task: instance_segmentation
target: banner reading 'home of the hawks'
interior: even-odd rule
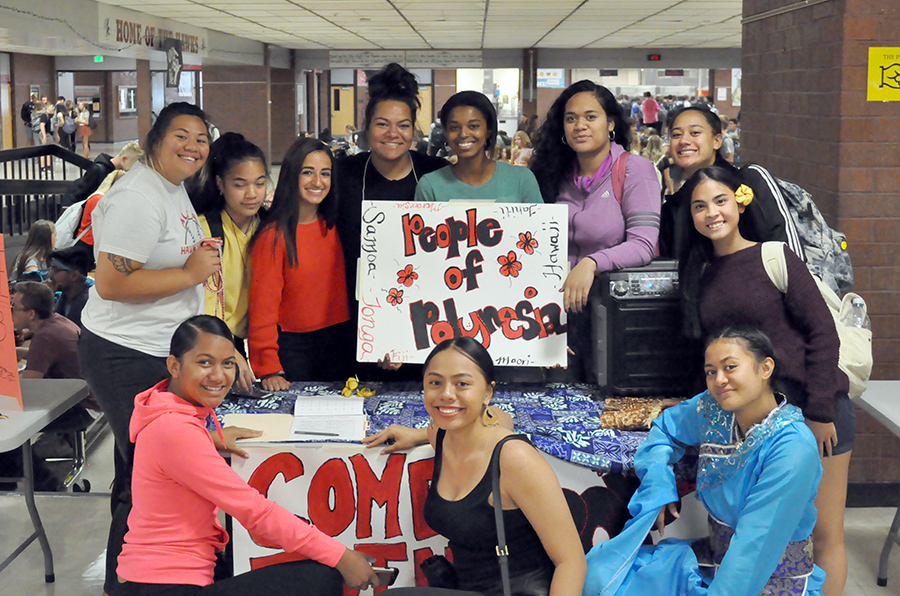
[[[357,360],[374,361],[388,354],[393,362],[422,363],[434,346],[447,338],[464,335],[473,337],[489,349],[496,365],[519,366],[549,366],[566,363],[566,320],[560,291],[567,272],[567,214],[565,206],[525,204],[398,203],[367,201],[363,203],[360,272],[360,294]]]

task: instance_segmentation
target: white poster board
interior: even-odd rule
[[[422,363],[435,345],[446,339],[466,334],[483,343],[498,366],[551,366],[566,363],[566,318],[560,290],[567,274],[567,206],[538,204],[404,203],[364,201],[362,208],[362,231],[358,291],[360,300],[357,352],[358,362],[373,362],[389,353],[392,362]]]

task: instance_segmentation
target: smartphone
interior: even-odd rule
[[[267,399],[274,397],[274,393],[270,392],[254,387],[250,394],[236,392],[234,388],[229,392],[227,397],[233,399],[242,398],[263,399]]]
[[[372,567],[378,578],[380,586],[390,586],[394,584],[399,574],[399,568],[377,567]]]

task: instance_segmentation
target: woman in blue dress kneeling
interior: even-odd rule
[[[690,400],[667,410],[654,422],[647,441],[638,450],[634,463],[642,483],[628,506],[633,517],[618,536],[591,549],[583,596],[685,595],[765,596],[795,595],[820,596],[825,573],[813,564],[812,530],[816,520],[814,501],[822,469],[815,438],[805,423],[802,412],[773,391],[776,368],[773,344],[761,331],[745,327],[731,327],[715,335],[708,341],[705,354],[705,371],[708,390]],[[709,513],[710,537],[695,541],[668,539],[653,545],[642,545],[653,527],[662,535],[666,510],[677,516],[674,506],[678,499],[672,464],[681,459],[687,446],[700,447],[696,494]]]

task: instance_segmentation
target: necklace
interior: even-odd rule
[[[364,168],[363,178],[362,185],[362,201],[366,201],[366,184],[367,172],[369,164],[371,160],[371,152],[369,152]],[[407,154],[410,160],[411,170],[417,184],[419,180],[415,168],[414,161],[408,151]]]

